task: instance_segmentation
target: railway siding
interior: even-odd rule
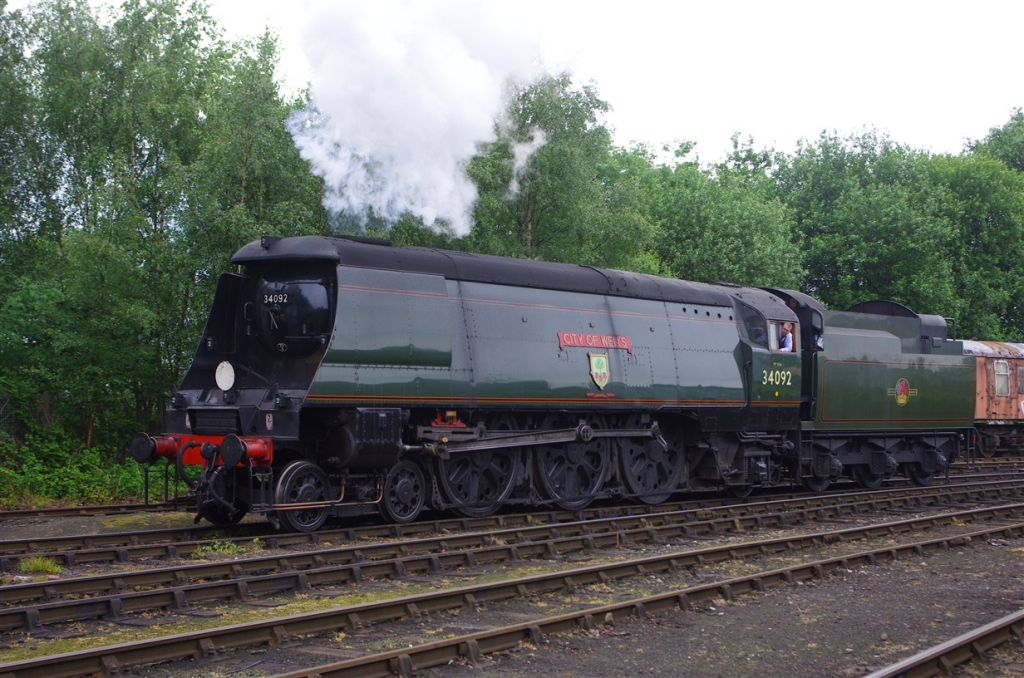
[[[599,559],[606,562],[565,571],[546,572],[508,582],[508,573],[496,572],[485,582],[453,591],[435,591],[359,606],[347,606],[341,621],[324,622],[320,612],[295,615],[294,623],[272,619],[269,633],[262,621],[246,632],[237,625],[196,632],[208,640],[181,656],[228,657],[231,649],[253,643],[278,647],[282,643],[306,643],[320,633],[356,634],[379,623],[382,630],[399,621],[447,616],[446,610],[474,610],[481,606],[507,605],[504,601],[546,599],[553,595],[559,608],[579,596],[574,592],[611,586],[624,579],[643,581],[653,576],[671,578],[688,573],[719,570],[719,574],[700,575],[722,581],[720,558],[753,558],[753,563],[770,559],[786,563],[785,570],[802,567],[811,558],[811,551],[842,547],[848,552],[855,528],[886,544],[885,552],[900,554],[902,540],[919,537],[922,530],[967,532],[968,516],[937,515],[919,516],[909,520],[899,520],[901,513],[949,513],[954,500],[981,503],[984,507],[973,512],[977,519],[1000,522],[1012,521],[1022,507],[1009,505],[1013,494],[1020,492],[1020,478],[1014,484],[988,483],[972,489],[949,487],[916,490],[909,495],[901,490],[891,491],[887,500],[881,492],[831,496],[833,506],[791,507],[802,520],[820,520],[838,527],[828,535],[787,534],[771,543],[756,538],[757,530],[764,528],[793,530],[791,520],[776,521],[767,507],[781,508],[796,499],[738,503],[728,507],[732,515],[713,516],[720,509],[699,508],[634,517],[605,519],[604,524],[618,528],[619,532],[599,527],[601,520],[590,524],[539,526],[511,529],[505,534],[491,534],[482,546],[462,545],[466,553],[449,553],[452,544],[462,539],[479,541],[479,536],[446,534],[429,547],[415,545],[417,541],[427,544],[429,539],[399,541],[386,546],[405,552],[401,559],[377,563],[366,555],[381,544],[359,544],[351,550],[361,559],[352,564],[372,588],[390,589],[386,597],[419,587],[400,583],[417,579],[429,582],[444,576],[444,567],[470,567],[466,574],[493,569],[491,557],[482,553],[502,554],[499,558],[516,561],[510,567],[521,567],[522,559],[540,557],[548,559],[543,568],[564,570],[563,554],[584,548],[622,546],[622,552],[602,551]],[[291,580],[301,588],[313,584],[313,576],[324,575],[324,585],[350,575],[340,574],[315,553],[301,553],[310,557],[311,566],[323,572],[284,571],[280,581]],[[133,644],[141,647],[120,649],[99,657],[109,670],[126,668],[144,659],[133,653],[156,644],[153,640]],[[220,587],[233,597],[252,602],[259,588],[246,582],[212,582],[210,591]],[[669,542],[695,538],[711,543],[725,541],[721,545],[681,555],[679,548],[664,545]],[[170,640],[170,646],[148,651],[161,662],[165,653],[179,653],[190,646],[182,637]],[[111,596],[113,613],[129,610],[125,602],[135,593]],[[383,577],[398,577],[399,586],[378,588]],[[1005,524],[985,532],[1006,539]],[[183,610],[183,593],[166,606]],[[879,511],[889,516],[883,525],[871,525]],[[927,558],[928,548],[918,545],[914,553]],[[0,666],[0,674],[6,675],[16,665]],[[637,557],[638,548],[658,555]],[[567,530],[561,537],[552,537],[554,528]],[[287,555],[275,567],[290,567]],[[233,645],[235,634],[250,639]],[[454,556],[451,564],[442,562],[441,556]],[[229,567],[232,576],[239,576],[238,568]],[[262,574],[253,581],[271,581]],[[817,576],[828,576],[830,572],[823,568]],[[807,539],[805,544],[798,544],[798,537]],[[888,556],[874,556],[883,563]],[[63,675],[52,670],[44,675]],[[275,583],[265,591],[278,590]],[[961,538],[947,534],[945,540]],[[351,592],[351,584],[341,587]],[[682,524],[671,525],[672,518]]]

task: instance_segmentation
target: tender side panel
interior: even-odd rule
[[[834,328],[829,332],[826,356],[820,364],[817,429],[925,429],[968,426],[974,410],[974,369],[971,360],[959,356],[901,354],[900,339],[886,332]]]

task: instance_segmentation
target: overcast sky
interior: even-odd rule
[[[704,163],[720,162],[731,149],[731,137],[752,138],[754,146],[792,153],[800,139],[815,141],[824,130],[844,137],[872,129],[919,150],[954,154],[1008,120],[1015,108],[1024,107],[1024,52],[1021,48],[1024,8],[1023,0],[698,0],[279,0],[208,0],[212,15],[230,40],[256,36],[268,27],[279,35],[282,58],[278,75],[288,92],[309,87],[314,108],[295,115],[288,125],[301,155],[326,182],[325,204],[332,212],[393,218],[411,212],[430,225],[443,218],[460,234],[469,231],[476,189],[462,171],[481,143],[492,139],[508,80],[526,82],[543,72],[571,71],[577,83],[591,82],[612,110],[606,119],[622,147],[638,141],[655,151],[682,141],[696,142],[697,157]],[[13,0],[11,9],[30,1]],[[89,0],[97,5],[120,0]]]
[[[407,6],[405,15],[430,15],[429,7],[487,8],[473,21],[490,21],[519,44],[526,56],[534,49],[550,71],[567,66],[580,81],[592,80],[613,110],[608,119],[621,145],[637,140],[656,146],[682,139],[696,141],[701,161],[717,161],[729,150],[731,135],[752,136],[756,147],[772,146],[790,153],[799,139],[816,139],[822,130],[837,131],[842,137],[871,127],[887,133],[896,141],[937,153],[962,151],[965,139],[979,139],[1008,120],[1014,108],[1024,106],[1024,52],[1021,48],[1024,2],[1009,0],[858,0],[854,2],[779,0],[718,0],[697,2],[572,0],[429,3],[420,0]],[[280,33],[283,56],[281,76],[296,86],[310,76],[304,49],[315,34],[334,31],[326,7],[345,3],[312,0],[210,0],[212,14],[231,36],[254,35],[268,25]],[[380,0],[353,3],[380,7]]]

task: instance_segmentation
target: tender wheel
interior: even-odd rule
[[[924,472],[920,464],[916,463],[909,463],[904,465],[904,472],[910,481],[914,484],[922,487],[931,485],[934,479],[934,473],[928,473]]]
[[[752,493],[754,488],[753,485],[730,485],[726,486],[727,492],[732,496],[738,498],[748,498]]]
[[[821,493],[828,489],[831,482],[829,478],[817,478],[813,476],[802,476],[800,479],[802,485],[807,491],[815,493]]]
[[[667,450],[654,440],[644,441],[637,439],[627,439],[621,444],[620,455],[620,473],[624,487],[630,495],[647,504],[658,504],[666,501],[677,488],[685,465],[684,456],[672,448]]]
[[[851,472],[854,480],[861,486],[867,489],[876,490],[882,486],[884,479],[884,475],[872,473],[869,466],[865,464],[859,464],[851,466]]]
[[[594,438],[587,442],[575,442],[557,445],[540,446],[535,454],[537,479],[544,496],[563,509],[573,511],[583,509],[591,503],[601,489],[607,477],[610,463],[610,442],[608,438]],[[605,422],[596,420],[592,424],[592,429],[605,429]]]
[[[517,481],[518,451],[507,449],[496,449],[452,454],[448,459],[438,459],[438,480],[448,500],[457,506],[452,509],[468,517],[483,517],[493,514],[509,496]]]
[[[308,461],[294,461],[287,465],[278,480],[274,494],[274,503],[280,505],[324,502],[329,500],[329,483],[326,475],[320,467]],[[328,515],[327,507],[281,510],[277,514],[283,526],[294,531],[311,532],[322,526]]]
[[[425,505],[427,494],[427,483],[422,469],[419,464],[407,459],[400,461],[390,469],[385,481],[383,495],[380,505],[380,510],[384,517],[395,523],[408,523],[416,520]]]

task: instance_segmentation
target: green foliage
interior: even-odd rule
[[[24,442],[19,444],[8,438],[0,440],[0,504],[8,507],[38,505],[53,502],[76,504],[98,504],[135,499],[143,495],[143,470],[135,461],[123,459],[119,453],[97,448],[79,449],[72,437],[54,426],[28,433]]]
[[[951,278],[950,297],[955,304],[951,312],[956,316],[963,335],[995,340],[1020,341],[1024,338],[1024,317],[1021,312],[1024,295],[1024,278],[1021,274],[1020,263],[1024,258],[1024,173],[1010,168],[1002,161],[984,153],[954,157],[938,156],[930,159],[927,166],[930,181],[942,188],[947,199],[936,205],[934,218],[944,220],[952,231],[947,255]]]
[[[1017,107],[1012,113],[1010,120],[1001,127],[992,128],[986,138],[970,145],[972,151],[976,154],[983,154],[999,159],[1009,167],[1019,172],[1024,171],[1024,111]]]
[[[33,139],[28,123],[31,118],[32,100],[30,90],[30,71],[25,56],[29,27],[21,12],[0,11],[0,265],[16,270],[25,270],[15,249],[24,245],[17,236],[25,219],[25,212],[30,205],[31,195],[23,178],[30,170],[28,149]]]
[[[1018,266],[1024,240],[1021,175],[987,153],[956,156],[934,156],[914,151],[875,134],[866,134],[844,140],[824,134],[816,143],[802,146],[794,157],[785,159],[774,172],[781,197],[795,213],[808,268],[804,289],[832,307],[842,309],[859,302],[879,298],[893,299],[918,311],[957,318],[960,335],[997,340],[1019,340],[1023,331],[1019,300],[1024,298]]]
[[[414,246],[458,250],[464,245],[455,235],[454,230],[444,224],[435,223],[435,227],[428,227],[417,216],[407,215],[391,225],[380,223],[372,218],[362,235],[390,241],[394,246]]]
[[[599,118],[609,109],[591,85],[575,86],[568,74],[546,78],[512,93],[503,123],[496,126],[499,139],[471,162],[467,171],[478,187],[480,197],[474,212],[474,226],[466,244],[470,250],[508,256],[608,266],[624,266],[650,242],[649,221],[637,210],[637,184],[627,180],[620,181],[614,172],[615,162],[610,134]]]
[[[247,544],[240,544],[235,542],[214,540],[209,545],[200,545],[192,552],[191,557],[197,559],[208,558],[214,556],[232,556],[248,554],[260,551],[262,548],[259,538],[253,538],[253,540]]]
[[[51,558],[43,556],[29,556],[19,560],[18,565],[18,571],[27,575],[59,575],[64,569]]]
[[[657,170],[650,208],[658,227],[657,251],[669,275],[687,279],[728,282],[757,286],[799,287],[803,276],[800,251],[795,245],[794,220],[789,208],[766,187],[765,167],[719,166],[716,174],[689,162],[680,162],[673,166],[662,166]]]
[[[285,120],[299,102],[283,103],[273,80],[277,44],[268,35],[251,44],[224,45],[202,4],[172,0],[128,0],[107,25],[99,22],[87,3],[50,0],[33,9],[30,19],[0,13],[0,55],[4,102],[13,124],[0,127],[0,169],[0,188],[9,167],[20,192],[0,193],[0,263],[8,283],[0,308],[0,381],[20,405],[24,425],[58,426],[82,448],[123,449],[134,431],[160,427],[166,399],[185,371],[204,323],[216,278],[236,248],[263,233],[289,235],[323,228],[322,184],[308,172],[285,128]]]

